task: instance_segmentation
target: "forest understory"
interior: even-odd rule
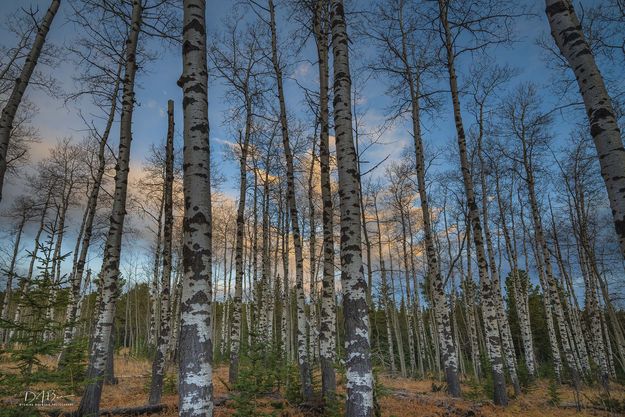
[[[625,414],[625,386],[616,383],[610,385],[609,398],[599,386],[585,386],[578,393],[580,409],[577,408],[575,391],[569,385],[554,386],[551,380],[544,378],[531,382],[518,397],[510,390],[510,400],[507,407],[495,406],[489,398],[488,384],[467,380],[461,383],[464,399],[454,398],[445,393],[445,383],[439,379],[420,379],[404,378],[380,372],[377,376],[379,412],[381,417],[511,417],[515,416],[534,417],[550,416],[557,417],[615,417]],[[170,365],[166,371],[164,392],[157,410],[133,414],[129,412],[145,409],[151,374],[151,364],[147,359],[133,358],[128,349],[123,349],[114,357],[116,384],[106,384],[103,389],[100,415],[117,416],[140,415],[166,417],[178,416],[178,400],[175,370]],[[228,365],[216,363],[213,375],[215,405],[215,416],[246,416],[306,417],[341,415],[340,410],[325,410],[319,401],[299,404],[290,402],[284,389],[263,393],[258,393],[247,399],[252,408],[247,409],[249,414],[241,414],[239,404],[240,394],[228,385]],[[35,406],[19,416],[49,416],[54,417],[69,416],[79,403],[75,396],[64,396],[59,392],[54,402],[64,405]],[[0,409],[13,407],[19,401],[14,397],[0,397]],[[337,395],[345,395],[345,375],[337,375]],[[0,364],[0,371],[13,373],[19,371],[2,357]],[[55,357],[41,357],[41,363],[45,366],[54,367]],[[49,385],[43,384],[30,388],[34,391],[46,389]],[[6,416],[0,410],[0,416]],[[116,413],[121,408],[124,412]]]

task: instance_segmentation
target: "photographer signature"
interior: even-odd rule
[[[20,406],[70,406],[75,405],[72,403],[66,403],[66,397],[71,397],[74,395],[63,395],[59,394],[54,390],[41,390],[39,391],[25,391],[24,393],[23,400]]]

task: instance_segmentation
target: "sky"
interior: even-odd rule
[[[168,98],[176,102],[175,116],[177,145],[181,143],[182,114],[180,105],[182,98],[181,90],[176,84],[181,72],[181,48],[150,40],[148,44],[150,49],[158,53],[158,59],[138,72],[136,93],[137,105],[134,112],[131,160],[131,178],[136,178],[151,146],[163,142],[167,128],[166,108]],[[509,84],[508,91],[521,82],[530,81],[538,84],[541,90],[549,91],[556,73],[547,67],[544,59],[545,53],[536,43],[538,36],[548,36],[548,24],[543,12],[544,2],[529,0],[528,5],[535,17],[523,17],[516,22],[516,40],[514,44],[500,47],[490,52],[491,58],[517,68],[520,74]],[[85,114],[96,114],[87,101],[65,105],[62,99],[51,97],[42,91],[30,88],[26,95],[40,108],[32,123],[38,128],[42,142],[34,148],[32,162],[39,161],[60,138],[72,137],[77,141],[83,137],[84,122],[78,117],[78,108]],[[234,199],[238,196],[236,165],[225,157],[226,142],[233,142],[230,129],[223,121],[227,105],[224,99],[224,86],[212,73],[209,80],[209,114],[211,147],[218,169],[228,179],[221,191]],[[285,80],[287,107],[295,116],[310,123],[311,119],[303,109],[303,94],[298,84],[314,89],[318,79],[310,40],[301,53],[289,67]],[[425,141],[430,147],[443,148],[456,143],[449,94],[443,94],[441,109],[424,120]],[[363,158],[372,166],[388,157],[389,162],[398,159],[404,149],[412,140],[406,123],[400,123],[385,131],[380,145],[372,147]],[[370,77],[358,103],[368,110],[364,122],[373,128],[384,121],[390,101],[385,94],[386,87],[381,80]],[[69,3],[64,0],[47,39],[59,47],[71,45],[80,29],[68,21]],[[208,37],[219,32],[232,4],[230,0],[210,1],[207,15]],[[69,93],[74,87],[72,77],[76,69],[71,60],[63,57],[58,67],[52,70],[62,90]],[[281,7],[278,11],[278,34],[282,47],[288,48],[296,26],[288,20],[290,12]],[[581,113],[572,109],[558,114],[553,128],[557,131],[556,144],[565,142],[571,122]],[[44,14],[50,0],[32,0],[8,1],[0,1],[0,16],[7,16],[19,7],[38,7]],[[372,59],[372,49],[356,39],[351,46],[352,72],[358,72],[365,60]],[[0,204],[0,211],[6,210],[14,198],[22,189],[20,178],[11,178],[5,188],[5,197]],[[467,55],[458,62],[461,86],[472,57]],[[10,46],[16,41],[5,29],[0,29],[0,44]],[[545,94],[544,108],[549,109],[556,105],[553,95]],[[359,5],[358,1],[348,2],[348,11],[354,12]],[[454,167],[447,162],[441,162],[436,169],[443,170]],[[371,174],[384,176],[383,166]],[[71,250],[72,239],[67,239],[67,251]],[[141,242],[140,246],[147,247],[149,243]]]
[[[137,101],[133,121],[133,140],[131,158],[133,167],[144,159],[152,144],[163,140],[167,129],[166,111],[167,99],[173,99],[177,105],[175,113],[178,140],[182,124],[181,103],[181,89],[175,84],[181,73],[181,56],[179,48],[156,41],[149,40],[150,50],[158,53],[159,58],[148,67],[140,69],[137,78],[136,97]],[[45,156],[50,146],[60,138],[69,136],[79,140],[83,135],[84,124],[78,115],[77,108],[87,115],[90,110],[96,114],[87,100],[65,105],[62,99],[52,98],[43,91],[31,89],[26,95],[40,107],[32,124],[39,129],[42,143],[33,150],[34,160]],[[529,79],[540,83],[544,82],[545,65],[541,59],[541,51],[533,45],[534,36],[548,28],[545,20],[536,19],[531,22],[522,21],[518,26],[519,41],[513,49],[503,48],[497,52],[497,58],[522,69],[519,79]],[[310,40],[303,52],[307,55],[289,66],[290,72],[285,77],[285,85],[289,110],[304,116],[297,108],[303,108],[303,94],[293,79],[309,88],[314,88],[318,79],[315,63],[310,61],[313,53]],[[214,153],[220,153],[224,141],[232,142],[231,134],[223,121],[227,105],[224,101],[224,86],[212,73],[209,82],[209,113],[211,146]],[[367,110],[367,124],[376,124],[383,121],[389,100],[384,95],[385,87],[379,80],[369,79],[361,101]],[[60,47],[70,45],[80,29],[67,20],[71,9],[68,2],[63,2],[47,40]],[[437,114],[435,123],[425,121],[432,133],[425,139],[438,142],[454,139],[455,132],[450,121],[450,103],[445,103],[446,108]],[[210,2],[210,9],[207,15],[208,34],[219,33],[224,18],[228,16],[231,2],[223,0]],[[401,146],[396,146],[398,141],[405,145],[409,139],[409,131],[400,127],[387,133],[384,142],[395,145],[373,150],[377,156],[396,153]],[[76,66],[68,59],[62,59],[60,66],[53,70],[63,92],[70,92],[75,88],[72,79]],[[19,7],[37,6],[43,15],[49,4],[49,0],[24,0],[19,2],[5,1],[0,2],[0,16],[7,16]],[[286,11],[278,8],[279,39],[285,45],[294,29],[292,23],[284,20]],[[0,27],[0,43],[11,46],[15,41],[7,31]],[[226,192],[233,191],[237,184],[226,184]],[[359,66],[358,57],[352,56],[352,66]],[[228,172],[234,167],[224,167]],[[9,197],[1,205],[8,204]]]

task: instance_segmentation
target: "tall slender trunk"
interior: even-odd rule
[[[230,250],[229,259],[229,263],[227,271],[228,276],[227,289],[224,290],[225,314],[222,330],[223,338],[221,346],[221,354],[225,357],[226,353],[229,353],[230,341],[230,331],[233,302],[232,297],[232,278],[235,253],[233,244]],[[224,258],[227,254],[227,247],[228,237],[230,234],[228,230],[224,237]]]
[[[163,194],[164,208],[164,224],[163,233],[162,270],[160,298],[160,329],[157,344],[157,348],[153,363],[151,384],[148,402],[150,404],[157,404],[161,401],[165,363],[170,334],[170,291],[172,267],[173,215],[173,193],[174,171],[174,100],[168,100],[168,127],[166,143],[165,172],[165,178]]]
[[[410,281],[411,275],[409,265],[409,260],[406,241],[408,237],[406,223],[408,222],[406,213],[402,201],[399,201],[400,207],[400,214],[399,221],[401,225],[401,246],[403,259],[402,259],[404,268],[403,270],[406,286],[406,317],[408,333],[408,343],[410,366],[410,373],[412,377],[416,377],[416,367],[415,342],[416,336],[414,326],[414,315],[413,300]]]
[[[493,284],[488,275],[488,264],[484,248],[482,229],[478,207],[475,200],[474,190],[467,153],[467,147],[459,97],[455,67],[455,54],[453,40],[447,17],[447,10],[448,4],[446,0],[438,0],[441,24],[443,28],[450,88],[453,106],[462,173],[473,236],[476,252],[482,292],[482,308],[486,337],[486,342],[493,373],[494,389],[494,401],[496,405],[506,405],[508,400],[506,390],[497,313],[496,296],[493,288]]]
[[[282,305],[283,310],[282,319],[282,331],[284,350],[286,360],[290,362],[293,357],[292,328],[291,302],[290,298],[289,257],[290,252],[289,237],[289,212],[288,208],[281,204],[280,206],[283,211],[281,230],[282,237],[281,242],[282,247],[283,281]],[[279,200],[282,202],[282,185],[280,185],[280,191]]]
[[[396,364],[395,359],[393,337],[391,327],[394,323],[394,316],[393,311],[395,307],[391,304],[390,297],[390,289],[387,280],[387,273],[385,265],[382,247],[382,236],[379,215],[377,205],[377,195],[373,195],[373,199],[374,213],[376,220],[378,239],[378,255],[381,279],[381,291],[382,303],[385,311],[387,339],[389,359],[392,374],[395,375],[396,371]]]
[[[402,35],[402,59],[405,65],[404,71],[411,98],[411,114],[415,155],[415,168],[417,176],[417,183],[423,219],[424,236],[429,278],[432,286],[434,303],[434,312],[436,319],[437,329],[441,351],[441,357],[443,364],[449,393],[457,398],[462,394],[458,377],[458,361],[452,333],[450,312],[445,294],[443,280],[440,270],[439,260],[435,248],[432,225],[426,188],[424,147],[421,132],[420,107],[420,80],[416,77],[408,63],[407,41],[404,29],[402,8],[400,12],[400,28]]]
[[[184,417],[211,417],[213,412],[212,353],[211,323],[212,269],[212,233],[208,101],[208,80],[206,38],[206,0],[184,0],[183,37],[182,53],[183,57],[183,73],[178,83],[183,88],[184,186],[183,257],[183,280],[180,310],[179,416]]]
[[[510,214],[512,226],[512,233],[513,237],[511,237],[507,222],[503,199],[501,193],[499,172],[496,166],[495,181],[495,188],[501,225],[505,243],[506,250],[512,269],[511,273],[513,294],[515,301],[515,307],[519,321],[525,359],[525,365],[531,377],[536,376],[534,349],[529,312],[526,308],[528,286],[527,282],[520,282],[521,277],[519,272],[518,259],[516,248],[516,239],[514,223],[514,212]],[[513,187],[511,184],[510,198],[511,200]],[[510,205],[512,210],[512,201]]]
[[[299,365],[302,391],[305,401],[311,400],[313,393],[311,379],[311,371],[307,352],[305,298],[304,290],[302,240],[299,223],[299,218],[295,195],[294,163],[290,143],[282,75],[282,68],[279,61],[276,29],[275,10],[273,0],[268,0],[270,18],[272,61],[276,79],[279,100],[281,129],[283,145],[287,168],[287,203],[289,208],[291,227],[295,252],[296,280],[297,329],[298,361]]]
[[[328,52],[328,19],[327,0],[317,0],[313,20],[313,27],[317,48],[319,75],[319,111],[320,133],[319,152],[322,207],[323,249],[323,269],[320,326],[320,359],[322,382],[322,392],[325,399],[331,402],[334,398],[336,389],[336,378],[334,369],[336,336],[335,332],[336,310],[334,256],[334,237],[333,206],[330,173],[329,124],[329,102],[328,95],[329,75]]]
[[[352,127],[351,82],[348,52],[348,41],[343,0],[331,0],[331,18],[332,48],[334,61],[334,116],[336,136],[337,165],[339,176],[339,188],[341,235],[341,277],[343,292],[343,306],[345,325],[346,367],[347,385],[346,416],[368,417],[373,415],[373,377],[370,353],[369,330],[369,311],[367,303],[367,284],[363,274],[363,268],[361,248],[361,206],[359,196],[358,158],[354,146]]]
[[[63,242],[67,228],[66,223],[71,199],[75,189],[76,183],[73,172],[70,172],[71,168],[66,168],[62,182],[61,201],[57,207],[59,215],[57,238],[53,255],[51,271],[52,273],[52,284],[49,296],[53,301],[47,309],[45,318],[51,321],[55,321],[56,310],[53,306],[58,295],[58,291],[61,285],[61,265],[63,262],[62,250]],[[44,340],[50,340],[57,335],[47,328],[44,332]]]
[[[396,293],[394,276],[393,259],[391,251],[391,245],[388,245],[388,250],[390,266],[391,297],[391,301],[393,317],[393,324],[396,342],[398,349],[398,354],[400,362],[400,372],[402,377],[407,377],[407,370],[405,360],[404,345],[398,315],[398,307],[395,296]],[[403,302],[399,304],[400,309]]]
[[[569,300],[566,305],[568,312],[568,320],[572,336],[571,343],[577,362],[579,362],[579,369],[587,376],[590,372],[590,365],[586,343],[586,337],[582,328],[579,305],[573,284],[570,274],[565,265],[561,250],[553,212],[550,200],[549,207],[551,216],[552,234],[554,253],[557,265],[564,284],[564,297]],[[587,269],[582,265],[582,274],[587,281],[588,275],[583,273]],[[584,259],[583,255],[579,258]],[[586,298],[587,302],[591,299]],[[590,310],[591,315],[593,310]]]
[[[310,288],[309,293],[310,301],[308,327],[309,331],[308,342],[308,349],[312,364],[316,363],[319,356],[319,338],[317,322],[318,313],[317,310],[318,306],[317,281],[317,256],[316,252],[317,244],[316,236],[317,232],[315,200],[314,196],[315,186],[313,182],[316,156],[316,149],[317,141],[313,139],[312,145],[307,187],[308,207],[309,239],[308,243],[309,249],[309,276]]]
[[[597,292],[597,287],[594,274],[592,272],[585,275],[585,302],[590,318],[590,328],[592,336],[592,344],[596,360],[599,367],[598,371],[600,383],[607,388],[610,372],[605,349],[603,334],[603,328],[600,313]]]
[[[109,339],[115,315],[115,309],[119,291],[118,287],[120,254],[124,221],[126,212],[126,202],[131,140],[132,142],[132,117],[134,105],[134,92],[135,76],[137,68],[136,53],[142,19],[143,8],[140,0],[133,0],[132,15],[126,46],[125,69],[123,87],[122,110],[120,128],[119,151],[116,169],[114,197],[109,230],[104,251],[101,277],[103,289],[103,299],[100,307],[97,312],[92,345],[87,373],[87,379],[92,381],[86,388],[78,410],[79,416],[97,415],[102,391],[102,379],[110,349]]]
[[[73,268],[69,280],[70,284],[69,293],[69,301],[66,310],[66,317],[65,326],[63,334],[63,343],[65,341],[67,330],[67,317],[77,305],[78,296],[75,294],[80,292],[80,282],[78,282],[73,272],[75,270],[79,255],[81,243],[84,233],[89,211],[88,205],[83,213],[83,214],[81,223],[76,240],[73,253],[73,258],[72,262]],[[64,345],[57,359],[57,364],[60,368],[63,366],[62,362],[64,351]],[[86,186],[88,192],[90,184],[88,180]],[[69,331],[70,338],[69,341],[71,341],[71,331]]]
[[[15,267],[20,250],[20,246],[23,230],[28,220],[27,209],[24,208],[19,222],[17,227],[11,259],[7,273],[7,280],[4,294],[0,319],[1,322],[6,322],[9,314],[9,309],[12,297],[13,289],[13,279],[15,275]],[[8,334],[5,327],[2,331],[1,343],[6,343]]]
[[[551,256],[548,248],[543,229],[542,222],[539,211],[538,201],[536,196],[534,176],[525,136],[525,132],[520,132],[519,138],[522,145],[522,157],[528,196],[534,229],[534,236],[540,252],[544,269],[544,291],[549,293],[549,300],[556,322],[560,336],[560,341],[562,345],[566,362],[570,369],[574,384],[579,384],[579,370],[575,361],[575,356],[568,335],[568,324],[565,317],[558,284],[554,276],[551,260]]]
[[[622,254],[625,258],[625,174],[625,150],[617,120],[616,114],[602,76],[584,34],[571,0],[545,0],[546,13],[551,29],[551,33],[561,53],[575,74],[588,117],[590,132],[594,141],[601,169],[601,173],[606,187],[612,211],[614,223]]]
[[[233,303],[232,320],[230,330],[230,351],[229,382],[232,384],[236,382],[238,377],[239,355],[241,336],[241,319],[243,288],[243,279],[244,267],[243,248],[245,237],[244,233],[245,229],[245,210],[247,186],[247,157],[250,133],[251,111],[248,106],[247,119],[244,138],[241,144],[239,163],[240,165],[240,188],[237,212],[236,223],[235,262],[235,291],[233,299]]]
[[[34,247],[29,257],[30,257],[29,265],[27,274],[21,281],[19,285],[20,290],[19,293],[19,297],[13,320],[13,324],[19,324],[21,321],[21,317],[24,306],[22,301],[22,297],[25,292],[29,290],[33,274],[35,264],[40,246],[40,239],[45,227],[45,221],[51,201],[52,187],[50,187],[46,195],[41,213],[39,225],[37,232],[34,239]],[[15,333],[15,326],[9,330],[7,341],[10,341]]]
[[[468,216],[465,216],[466,251],[467,263],[466,275],[463,279],[463,287],[466,304],[466,312],[468,324],[468,330],[471,347],[471,355],[473,368],[475,376],[479,380],[482,375],[480,348],[480,331],[481,327],[479,322],[479,318],[476,312],[474,301],[477,295],[475,285],[472,274],[471,247],[471,231]]]
[[[411,216],[407,215],[409,239],[410,267],[413,280],[414,296],[413,311],[414,325],[416,333],[416,343],[418,368],[420,377],[424,375],[425,368],[424,366],[426,351],[427,350],[425,328],[423,321],[423,313],[420,300],[419,291],[420,287],[418,281],[415,262],[414,233]],[[456,343],[456,348],[458,351],[459,347]]]
[[[263,267],[266,278],[266,284],[264,294],[264,314],[266,317],[266,338],[269,346],[274,347],[274,321],[275,307],[276,303],[274,297],[274,291],[275,287],[271,269],[274,264],[271,259],[271,249],[272,244],[271,237],[271,222],[270,218],[271,182],[269,172],[271,153],[268,153],[266,161],[266,169],[264,181],[264,192],[266,196],[263,209],[263,239],[267,246],[263,248],[264,252]],[[277,255],[274,260],[277,261]]]
[[[595,268],[595,275],[597,279],[601,293],[613,330],[614,335],[616,340],[615,341],[622,368],[625,368],[625,337],[621,323],[617,315],[609,295],[607,284],[603,277],[602,277]]]
[[[483,151],[484,121],[484,103],[480,102],[479,107],[477,145],[477,152],[479,164],[483,224],[484,236],[488,256],[489,268],[491,272],[491,277],[494,301],[497,309],[497,315],[500,331],[502,346],[506,364],[515,391],[515,395],[520,395],[521,391],[517,373],[516,355],[515,352],[507,316],[504,309],[499,273],[495,259],[495,251],[493,245],[489,222],[488,191],[486,176],[485,172],[486,168]]]
[[[271,277],[270,226],[269,212],[270,196],[270,164],[273,135],[269,142],[265,163],[265,169],[263,181],[262,214],[262,262],[261,273],[260,300],[262,304],[261,315],[261,319],[262,327],[259,335],[264,346],[267,350],[272,348],[273,318],[273,300],[272,293],[273,283]]]
[[[100,136],[98,151],[98,163],[97,170],[93,178],[94,183],[90,193],[86,211],[86,216],[82,238],[80,245],[80,253],[77,260],[73,268],[71,278],[72,286],[70,294],[70,302],[67,307],[63,340],[63,348],[59,358],[59,363],[61,363],[67,349],[74,335],[76,322],[79,312],[78,307],[85,266],[93,232],[93,224],[97,210],[99,194],[102,185],[102,181],[106,168],[106,150],[108,141],[115,117],[118,97],[121,81],[121,74],[123,67],[123,63],[120,59],[116,74],[115,82],[113,87],[109,112],[106,124],[103,132]]]
[[[252,212],[251,239],[250,262],[252,283],[251,288],[252,300],[254,308],[250,310],[252,314],[252,325],[251,343],[258,340],[257,337],[259,333],[261,300],[260,293],[260,285],[258,277],[258,189],[258,175],[259,175],[256,156],[252,153],[252,169],[253,181]]]
[[[537,247],[537,243],[533,240],[531,245],[538,272],[540,284],[543,289],[543,298],[550,346],[556,379],[560,382],[562,373],[562,362],[553,318],[553,307],[550,292],[546,290],[547,286],[546,281],[544,263],[540,252]],[[526,247],[527,243],[527,229],[524,218],[522,203],[520,216],[523,232],[523,251],[526,264],[526,271],[529,270],[528,263],[528,251]]]
[[[31,49],[24,63],[19,76],[15,81],[11,94],[4,107],[0,118],[0,202],[1,200],[5,174],[7,169],[7,154],[13,129],[13,125],[18,109],[36,66],[42,50],[51,25],[60,5],[61,0],[52,0],[49,8],[40,23],[37,24],[37,32]]]
[[[156,223],[157,227],[152,274],[150,285],[150,318],[148,332],[148,344],[151,346],[155,346],[158,338],[158,333],[160,328],[159,287],[159,280],[161,269],[161,256],[163,225],[163,211],[165,202],[163,197],[160,199],[159,210]]]

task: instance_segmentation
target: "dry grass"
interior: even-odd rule
[[[476,401],[453,399],[442,392],[432,392],[433,383],[440,384],[432,380],[413,380],[380,375],[380,381],[388,393],[380,399],[382,415],[386,417],[440,417],[444,416],[507,417],[519,416],[528,417],[550,416],[559,417],[614,416],[614,414],[588,408],[578,412],[572,408],[560,408],[549,405],[548,385],[547,381],[539,381],[529,392],[511,400],[508,408],[496,407],[487,401]],[[104,387],[101,408],[106,409],[120,407],[140,406],[146,404],[151,366],[148,361],[136,359],[122,353],[115,358],[116,375],[119,379],[118,385]],[[219,366],[214,371],[214,394],[216,398],[227,396],[228,389],[221,381],[227,381],[227,366]],[[283,417],[303,417],[307,415],[292,406],[277,410],[270,406],[268,398],[259,409]],[[168,408],[157,416],[161,417],[177,417],[177,406],[178,398],[176,394],[164,394],[162,401]],[[596,398],[598,394],[597,388],[584,388],[581,396],[583,404],[588,405],[591,398]],[[574,399],[572,391],[567,387],[559,387],[559,393],[562,403],[573,403]],[[625,386],[611,384],[611,396],[625,401]],[[234,412],[231,403],[216,408],[216,417],[231,416]],[[11,366],[5,362],[0,365],[2,371],[10,371]],[[463,392],[469,393],[471,388],[463,385]],[[52,365],[55,358],[49,358],[45,361]],[[168,369],[172,376],[176,369]],[[73,402],[78,403],[79,399],[74,398]]]

